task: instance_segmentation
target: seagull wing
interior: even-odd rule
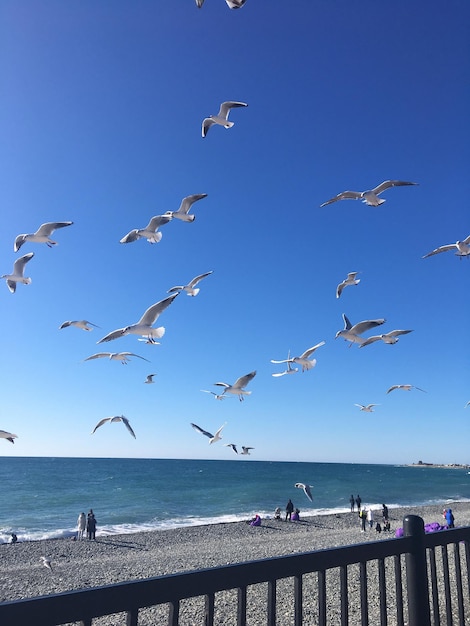
[[[340,200],[347,199],[360,199],[362,195],[362,192],[348,191],[344,191],[327,201],[320,205],[320,207],[323,207],[333,203]]]
[[[149,307],[144,313],[138,323],[139,324],[151,326],[156,321],[159,316],[173,301],[177,297],[178,293],[175,293]]]
[[[106,417],[108,418],[104,418],[98,422],[91,434],[94,434],[97,429],[107,422],[109,422],[113,419],[110,417]]]
[[[195,287],[201,280],[210,275],[214,272],[212,271],[210,271],[199,275],[192,279],[188,285],[190,288]]]
[[[401,186],[417,185],[418,183],[404,181],[394,180],[386,180],[373,189],[372,192],[377,195],[381,193],[390,187]]]
[[[227,388],[231,387],[230,386],[230,385],[224,382],[217,382],[213,384],[216,386],[221,386]]]
[[[20,276],[23,276],[24,272],[24,268],[26,264],[27,263],[33,258],[34,254],[34,253],[31,252],[21,257],[15,261],[13,268],[13,273]]]
[[[388,336],[395,337],[413,332],[413,330],[394,330],[387,333],[386,333]]]
[[[134,242],[140,238],[140,236],[137,229],[133,229],[128,233],[121,239],[120,238],[120,243],[129,243]]]
[[[233,451],[237,454],[238,454],[238,450],[237,449],[236,444],[224,444],[225,447],[229,447],[232,448]]]
[[[121,420],[125,425],[130,434],[135,438],[136,438],[134,431],[131,426],[128,419],[126,417],[122,416],[121,415]]]
[[[218,115],[219,117],[223,117],[227,119],[229,113],[232,108],[243,107],[247,107],[248,105],[246,103],[234,101],[226,101],[221,104]]]
[[[377,336],[372,336],[368,338],[359,345],[359,349],[363,347],[371,344],[382,339],[382,336],[380,335],[375,335]]]
[[[343,290],[346,285],[346,282],[344,281],[339,284],[338,284],[336,292],[336,298],[340,298],[341,294]]]
[[[253,371],[253,372],[241,377],[236,381],[232,387],[234,388],[243,389],[255,376],[257,371]]]
[[[425,390],[418,387],[414,386],[414,388],[423,392],[427,392]]]
[[[383,324],[386,320],[382,318],[379,319],[363,321],[355,325],[351,328],[352,332],[359,335],[371,329]]]
[[[210,118],[206,118],[203,120],[202,127],[202,135],[203,139],[207,134],[209,129],[215,122]]]
[[[26,239],[25,240],[26,235],[24,234],[20,234],[15,238],[14,247],[14,251],[17,252],[22,246],[25,243]]]
[[[70,326],[73,323],[70,321],[65,321],[64,324],[63,322],[59,328],[60,329],[62,329]]]
[[[172,220],[172,216],[173,215],[170,214],[166,215],[158,215],[151,218],[148,224],[145,229],[146,230],[152,231],[156,231],[158,227],[159,227],[166,224]]]
[[[45,223],[40,226],[34,235],[43,236],[49,236],[57,229],[72,225],[74,222],[69,221],[67,222],[55,222]]]
[[[92,355],[84,359],[84,361],[92,360],[94,359],[101,358],[110,357],[112,353],[108,352],[101,352]]]
[[[277,364],[288,363],[292,363],[293,361],[293,359],[289,358],[290,359],[278,360],[270,360],[271,363]]]
[[[193,203],[207,197],[208,194],[195,194],[188,196],[183,199],[177,212],[179,213],[183,213],[187,214],[189,211]]]
[[[254,447],[244,446],[242,446],[242,449],[244,454],[248,454],[249,452],[249,450],[254,449]]]
[[[309,500],[313,502],[313,499],[311,490],[311,486],[307,484],[306,483],[303,487],[305,495],[307,496]]]
[[[149,360],[145,358],[140,356],[140,355],[130,352],[122,352],[119,354],[126,356],[130,356],[137,357],[148,362],[150,362]]]
[[[398,389],[402,386],[400,385],[394,385],[392,386],[388,389],[386,393],[388,394],[389,393],[394,390]]]
[[[342,316],[344,324],[344,330],[348,330],[352,328],[352,325],[350,321],[347,316],[343,313]]]
[[[456,244],[450,244],[442,246],[441,246],[428,253],[421,258],[427,258],[434,255],[444,252],[449,251],[456,248]]]
[[[308,358],[315,350],[324,345],[325,345],[325,341],[323,341],[306,350],[299,358],[304,359]]]
[[[14,438],[17,438],[17,435],[3,430],[0,430],[0,438],[4,438],[11,442],[12,443],[14,443]]]
[[[120,328],[109,333],[104,337],[97,342],[97,344],[98,344],[114,340],[125,335],[125,328]]]
[[[195,430],[209,438],[213,438],[214,436],[213,434],[203,429],[197,425],[193,423],[191,423],[191,425]]]

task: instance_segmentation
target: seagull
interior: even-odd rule
[[[226,2],[227,6],[231,9],[238,9],[240,8],[245,4],[246,0],[226,0]]]
[[[195,296],[199,293],[200,289],[195,287],[201,280],[213,273],[213,270],[208,272],[204,273],[195,277],[186,285],[172,287],[167,293],[171,293],[177,291],[177,292],[182,291],[186,291],[188,296]]]
[[[371,404],[365,405],[359,404],[355,404],[355,406],[359,407],[361,411],[367,412],[370,413],[374,412],[373,407],[378,406],[380,405],[376,404]]]
[[[157,374],[149,374],[144,382],[146,384],[153,384],[155,381],[154,382],[153,377]]]
[[[130,352],[118,352],[114,353],[110,352],[100,352],[87,357],[84,361],[94,360],[100,358],[108,358],[111,360],[115,360],[120,361],[124,365],[130,361],[130,357],[137,357],[148,362],[151,362],[146,359],[134,353]]]
[[[35,233],[29,234],[21,234],[16,237],[14,244],[14,251],[17,252],[26,241],[41,243],[45,243],[49,248],[57,244],[57,242],[51,240],[50,235],[57,229],[69,226],[73,224],[72,220],[65,222],[50,222],[42,224]]]
[[[411,385],[407,384],[405,385],[394,385],[387,390],[387,394],[394,390],[399,389],[406,390],[404,391],[409,391],[413,388],[424,392],[426,391],[418,387]]]
[[[27,277],[24,277],[24,270],[25,266],[33,257],[35,253],[28,253],[15,261],[12,274],[6,274],[0,277],[6,279],[6,283],[9,290],[13,294],[16,290],[16,284],[19,282],[26,285],[32,283],[31,278]]]
[[[3,438],[9,441],[13,444],[14,444],[14,439],[17,438],[17,435],[3,430],[0,430],[0,438]]]
[[[197,425],[193,423],[191,423],[191,425],[195,430],[209,438],[209,444],[211,444],[218,441],[222,438],[221,434],[220,434],[225,425],[225,424],[218,429],[215,434],[209,433],[211,432],[206,431]]]
[[[78,321],[67,321],[63,322],[59,328],[60,329],[61,329],[72,326],[76,327],[85,331],[91,331],[94,329],[89,326],[99,328],[98,326],[88,321],[84,320],[80,320]]]
[[[394,344],[398,342],[398,336],[406,334],[414,331],[410,330],[394,330],[387,333],[379,335],[372,336],[366,339],[359,347],[361,348],[368,345],[381,340],[387,344]]]
[[[244,401],[243,395],[250,395],[252,391],[245,391],[243,388],[256,376],[256,371],[254,371],[242,377],[240,377],[232,386],[224,382],[218,382],[213,385],[225,387],[222,393],[223,396],[226,392],[238,395],[240,401]]]
[[[361,334],[375,327],[385,323],[385,319],[368,320],[358,323],[353,326],[345,314],[342,314],[345,328],[337,332],[335,338],[342,337],[347,341],[354,343],[362,344],[365,340],[360,337]]]
[[[223,444],[227,447],[229,447],[237,454],[238,454],[238,450],[237,449],[236,444],[230,443],[232,444]]]
[[[122,416],[117,416],[104,418],[98,422],[91,434],[94,434],[98,428],[107,422],[113,423],[114,422],[120,422],[124,423],[127,429],[132,436],[136,438],[135,434],[132,428],[129,423],[129,420],[125,416],[121,415]]]
[[[207,197],[208,194],[204,193],[202,194],[196,194],[190,195],[184,198],[181,202],[179,209],[176,211],[168,211],[164,214],[178,219],[182,221],[190,222],[194,221],[196,216],[193,214],[189,214],[189,211],[192,205],[196,202]]]
[[[42,565],[52,571],[52,567],[51,562],[49,558],[45,556],[41,556],[40,559],[42,563]]]
[[[466,407],[470,406],[470,401],[468,401],[465,406],[464,408],[468,408]]]
[[[168,214],[164,215],[159,215],[152,217],[146,227],[139,229],[133,229],[120,240],[120,243],[130,243],[136,241],[141,238],[145,238],[149,243],[154,244],[159,242],[162,237],[162,233],[158,231],[158,228],[168,223],[172,219],[171,215]]]
[[[348,273],[347,278],[340,283],[337,287],[336,294],[336,298],[338,298],[339,299],[343,290],[346,286],[350,286],[357,285],[360,281],[361,280],[355,278],[358,273],[359,272],[352,272]]]
[[[252,447],[246,446],[242,446],[242,453],[241,451],[240,455],[250,455],[250,450],[255,449]]]
[[[313,502],[313,499],[311,491],[312,485],[310,485],[302,483],[297,483],[296,482],[295,487],[303,490],[308,499]]]
[[[163,336],[165,332],[165,327],[151,328],[159,316],[173,301],[179,293],[175,293],[149,307],[144,313],[140,320],[136,323],[113,331],[98,341],[98,344],[110,341],[129,334],[135,334],[143,336],[151,343],[156,343],[154,340]]]
[[[297,357],[289,358],[285,360],[271,360],[272,363],[294,363],[298,364],[302,366],[302,372],[312,369],[316,364],[316,359],[309,360],[308,357],[317,349],[325,344],[325,341],[323,341],[305,351],[304,353]],[[290,372],[284,372],[287,373],[292,373]]]
[[[212,115],[204,119],[202,123],[202,138],[206,137],[209,129],[213,124],[217,124],[225,127],[226,128],[230,128],[235,124],[228,120],[228,116],[232,108],[243,107],[249,106],[246,103],[233,101],[226,101],[221,104],[219,111],[217,115]]]
[[[199,390],[202,392],[209,393],[213,395],[215,399],[220,401],[224,400],[228,398],[228,396],[224,396],[223,394],[218,394],[212,391],[204,390]]]
[[[444,245],[437,248],[422,257],[423,258],[427,258],[436,254],[456,249],[455,255],[461,258],[470,255],[470,235],[462,241],[458,241],[453,244]]]
[[[283,371],[284,372],[273,373],[272,376],[275,377],[281,377],[285,375],[292,374],[298,372],[298,368],[294,368],[291,366],[291,362],[289,358],[288,357],[287,364],[287,370]]]
[[[345,191],[341,193],[320,205],[322,207],[343,199],[358,199],[370,206],[376,207],[384,203],[385,199],[378,198],[378,195],[391,187],[400,186],[417,185],[418,183],[395,180],[388,180],[383,182],[372,190],[368,190],[361,192],[349,191]]]

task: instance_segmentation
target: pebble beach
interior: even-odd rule
[[[357,512],[301,518],[300,522],[288,522],[264,518],[260,527],[252,527],[246,522],[235,522],[120,535],[97,535],[96,541],[63,539],[0,544],[0,602],[93,587],[173,573],[220,566],[247,561],[390,538],[394,537],[396,529],[402,526],[403,517],[409,514],[421,515],[425,523],[437,522],[444,523],[442,516],[443,506],[436,506],[393,508],[388,510],[392,531],[379,533],[373,528],[362,533]],[[452,504],[456,526],[470,526],[470,503],[461,502]],[[97,623],[116,626],[126,622],[109,617],[100,619]],[[40,560],[44,555],[50,559],[52,570],[46,569]],[[202,623],[188,616],[181,624]],[[381,509],[374,511],[376,521],[381,521]],[[224,618],[220,623],[229,623]]]

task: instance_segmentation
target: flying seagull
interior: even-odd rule
[[[302,372],[312,369],[316,364],[316,359],[309,360],[309,356],[317,349],[325,344],[325,341],[323,341],[308,349],[303,353],[299,356],[291,358],[284,360],[271,360],[271,362],[276,364],[283,363],[295,363],[301,365],[302,369]],[[292,373],[290,372],[284,372],[287,373]]]
[[[411,330],[394,330],[387,333],[378,335],[372,336],[366,339],[359,347],[361,348],[365,346],[369,345],[380,340],[387,344],[394,344],[398,342],[398,337],[400,336],[414,331]]]
[[[187,285],[176,286],[169,289],[167,293],[170,293],[184,291],[186,292],[188,296],[195,296],[199,293],[200,289],[195,287],[201,280],[213,273],[213,271],[210,271],[197,276],[190,281]]]
[[[94,360],[100,358],[107,358],[113,360],[121,361],[121,363],[125,365],[130,361],[130,357],[137,357],[148,362],[151,362],[146,359],[134,353],[130,352],[118,352],[114,353],[110,352],[101,352],[92,355],[84,359],[84,361]]]
[[[229,447],[237,454],[238,454],[238,450],[237,449],[236,444],[231,443],[229,444],[223,444],[227,447]]]
[[[298,368],[293,368],[290,360],[287,360],[287,368],[285,371],[281,372],[273,373],[272,376],[275,377],[281,377],[285,375],[294,374],[298,372]]]
[[[342,337],[347,341],[354,343],[362,344],[365,340],[360,337],[361,334],[386,322],[386,320],[382,318],[381,319],[361,321],[353,326],[345,314],[343,313],[344,329],[337,332],[335,338]]]
[[[45,556],[41,556],[40,558],[42,565],[52,571],[52,567],[51,562],[49,558]]]
[[[468,401],[465,406],[464,408],[468,408],[466,407],[470,406],[470,401]]]
[[[84,320],[80,320],[78,321],[67,321],[63,322],[59,328],[60,329],[61,329],[72,326],[76,327],[85,331],[92,331],[94,327],[99,328],[98,326],[88,321]]]
[[[369,413],[374,412],[373,407],[378,406],[380,405],[376,404],[371,404],[365,405],[359,404],[355,404],[355,406],[359,407],[361,411],[367,412]]]
[[[249,106],[246,103],[233,101],[226,101],[221,104],[219,111],[217,115],[212,115],[204,119],[202,123],[202,137],[206,137],[207,134],[210,127],[214,124],[220,125],[226,128],[230,128],[235,124],[227,119],[232,108],[243,107]]]
[[[144,382],[146,384],[153,384],[155,381],[154,382],[153,377],[157,374],[149,374]]]
[[[356,279],[358,272],[352,272],[348,273],[347,278],[340,283],[337,287],[336,292],[336,298],[340,298],[341,295],[343,290],[346,286],[351,286],[359,284],[360,280],[361,279]]]
[[[146,227],[139,229],[133,229],[120,240],[120,243],[130,243],[142,238],[145,238],[151,244],[158,243],[162,237],[162,233],[158,231],[158,228],[168,223],[172,219],[171,215],[168,214],[164,215],[159,215],[152,217]]]
[[[437,248],[422,257],[423,258],[427,258],[434,255],[444,252],[452,250],[456,250],[455,255],[461,258],[470,255],[470,235],[462,241],[458,241],[453,244],[444,245]]]
[[[21,234],[16,237],[14,244],[14,251],[17,252],[26,241],[40,243],[45,243],[49,248],[57,244],[57,242],[51,240],[50,237],[55,230],[72,225],[73,221],[68,221],[66,222],[51,222],[42,224],[35,233],[29,234]]]
[[[196,216],[193,214],[189,214],[189,211],[194,203],[202,199],[206,198],[208,194],[204,193],[202,194],[196,194],[190,195],[184,198],[181,202],[179,209],[176,211],[168,211],[164,214],[178,219],[186,222],[190,222],[194,221]]]
[[[209,444],[211,444],[218,441],[222,438],[221,434],[220,434],[225,425],[225,424],[218,429],[215,434],[213,434],[203,429],[197,425],[193,423],[191,423],[191,425],[195,430],[209,438]]]
[[[107,422],[113,423],[114,422],[123,422],[130,434],[135,438],[136,438],[134,431],[130,425],[129,420],[125,416],[121,415],[122,416],[117,416],[104,418],[98,422],[91,434],[94,434],[98,428]]]
[[[31,252],[17,259],[14,264],[12,274],[6,274],[0,277],[1,279],[6,279],[6,283],[9,290],[13,294],[16,290],[16,286],[18,282],[26,285],[32,283],[31,278],[27,277],[24,277],[24,273],[25,265],[33,258],[34,254]]]
[[[383,182],[373,189],[360,192],[352,191],[345,191],[341,193],[320,205],[322,207],[333,203],[340,200],[349,199],[358,199],[370,206],[376,207],[384,203],[385,199],[378,198],[379,195],[390,187],[416,185],[419,183],[395,180],[388,180]]]
[[[14,439],[17,438],[17,435],[3,430],[0,430],[0,438],[3,438],[9,441],[13,444],[14,444]]]
[[[302,483],[297,483],[296,482],[295,487],[303,490],[308,499],[313,502],[313,499],[311,489],[314,486]]]
[[[252,447],[246,446],[242,446],[242,453],[241,451],[240,455],[250,455],[250,450],[255,449]]]
[[[226,0],[226,2],[227,6],[231,9],[238,9],[240,8],[245,4],[246,0]]]
[[[218,394],[212,391],[204,390],[199,390],[202,392],[209,393],[213,395],[215,399],[220,401],[224,400],[228,398],[228,396],[224,396],[223,394]]]
[[[408,384],[404,385],[394,385],[389,388],[386,393],[390,393],[392,391],[397,389],[401,389],[407,391],[411,391],[413,388],[424,392],[426,391],[418,387]]]
[[[144,313],[140,320],[136,323],[113,331],[98,341],[98,344],[110,341],[129,334],[136,334],[146,338],[151,343],[156,343],[154,339],[161,338],[165,332],[165,327],[151,328],[159,316],[173,301],[179,293],[175,293],[149,307]]]
[[[222,393],[223,396],[226,392],[238,395],[240,401],[244,400],[243,395],[250,395],[252,391],[245,391],[243,388],[256,376],[256,370],[250,373],[237,379],[233,385],[230,385],[224,382],[217,382],[213,385],[225,387]]]

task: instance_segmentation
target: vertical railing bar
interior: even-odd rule
[[[457,592],[458,614],[459,618],[460,626],[464,626],[464,607],[463,596],[462,577],[462,573],[460,555],[460,549],[458,543],[454,543],[454,559],[455,573]]]
[[[348,609],[348,577],[347,566],[341,566],[340,571],[340,594],[341,622],[341,626],[348,626],[349,622]]]
[[[401,555],[394,555],[395,588],[396,606],[397,622],[398,626],[404,626],[404,615],[403,592],[402,569],[402,564]]]
[[[178,626],[179,621],[180,603],[178,599],[177,601],[168,603],[170,604],[169,605],[168,626]]]
[[[466,564],[467,578],[468,594],[470,597],[470,545],[469,543],[467,540],[463,541],[465,550],[465,558]]]
[[[452,626],[453,622],[451,604],[451,594],[450,585],[449,566],[448,559],[447,544],[442,546],[441,545],[442,555],[442,560],[444,576],[445,602],[446,608],[446,612],[447,626]]]
[[[294,626],[302,626],[303,620],[303,581],[302,574],[294,576]]]
[[[268,601],[267,612],[268,626],[276,626],[276,580],[269,580],[268,583]]]
[[[379,559],[378,562],[379,586],[379,592],[380,614],[380,622],[381,626],[387,626],[387,608],[386,593],[385,570],[385,566],[384,559]]]
[[[246,620],[247,598],[247,586],[237,588],[238,603],[237,601],[237,626],[246,626]]]
[[[434,626],[440,626],[440,617],[439,600],[439,596],[437,582],[437,573],[436,562],[435,549],[431,547],[428,552],[429,556],[430,570],[431,586],[432,598],[433,620]]]
[[[214,622],[214,615],[215,593],[210,593],[205,595],[205,620],[204,622],[205,626],[213,626]]]
[[[366,562],[359,562],[360,580],[360,588],[361,610],[361,626],[369,626],[368,611],[368,605],[367,582],[367,575]]]
[[[129,611],[126,612],[126,626],[138,626],[138,614],[139,610],[138,608],[134,608]]]
[[[326,575],[325,570],[319,570],[318,573],[318,609],[319,607],[318,624],[320,626],[326,626],[327,622],[326,609]]]

